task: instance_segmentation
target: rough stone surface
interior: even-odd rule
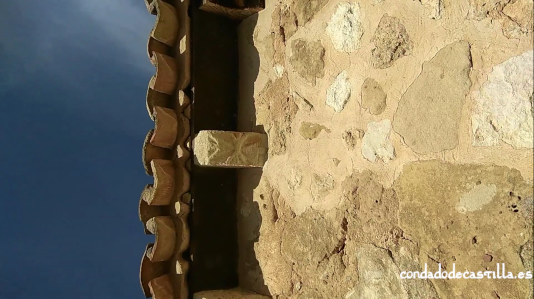
[[[292,131],[291,127],[293,119],[299,108],[293,99],[289,91],[289,82],[285,73],[282,78],[267,83],[256,99],[256,103],[259,107],[256,111],[256,116],[258,120],[265,124],[263,129],[269,134],[269,154],[279,155],[286,152],[287,137]]]
[[[313,174],[312,178],[311,193],[314,201],[318,202],[324,200],[324,197],[330,193],[335,187],[335,182],[331,174],[326,174],[321,175],[317,174]]]
[[[265,10],[239,24],[240,88],[238,119],[238,130],[244,132],[265,132],[269,137],[269,158],[263,169],[240,169],[237,204],[239,255],[239,286],[276,299],[318,299],[391,297],[431,299],[447,299],[528,298],[528,280],[442,280],[406,279],[395,282],[400,271],[435,270],[440,262],[450,271],[454,262],[457,270],[496,270],[496,264],[505,262],[509,271],[525,271],[532,263],[532,233],[524,227],[532,221],[532,148],[512,148],[500,140],[500,146],[473,147],[471,121],[477,93],[488,79],[493,67],[532,48],[532,36],[521,33],[518,39],[509,39],[503,33],[505,18],[512,15],[512,7],[521,7],[522,0],[485,1],[500,15],[487,15],[479,21],[466,18],[472,0],[456,5],[451,1],[422,0],[390,1],[377,0],[369,1],[330,0],[303,23],[296,10],[315,9],[313,2],[301,0],[266,1]],[[362,154],[363,137],[369,123],[390,119],[393,124],[404,108],[406,131],[417,131],[407,137],[391,131],[386,143],[394,146],[394,159],[388,163],[370,162]],[[362,16],[359,20],[365,31],[361,37],[361,47],[349,53],[335,49],[327,28],[340,3],[357,2]],[[383,59],[390,68],[378,69],[372,65],[373,36],[385,13],[397,20],[406,29],[392,28],[408,35],[407,41],[397,34],[390,36],[393,46],[382,47],[393,53]],[[350,99],[339,114],[325,102],[328,89],[341,71],[346,71],[352,87]],[[375,79],[387,95],[385,110],[373,115],[361,88],[366,78]],[[325,53],[297,65],[293,42],[322,44]],[[448,54],[438,63],[429,63],[439,51],[463,39],[470,43],[464,50]],[[408,172],[411,163],[431,159],[444,160],[431,168],[436,172],[431,174],[423,167]],[[331,132],[322,131],[312,140],[301,136],[301,128],[310,129],[310,138],[317,135],[314,126],[301,126],[305,122],[326,126]],[[528,9],[518,10],[510,22],[518,22],[531,13]],[[415,151],[409,139],[421,141],[425,154]],[[456,140],[451,150],[442,150],[449,137]],[[412,44],[405,57],[396,48],[406,49],[402,42]],[[319,76],[312,76],[316,63],[323,64]],[[435,77],[421,81],[423,68]],[[527,181],[516,181],[513,176],[520,172]],[[410,107],[405,107],[408,96],[412,97]],[[496,174],[483,167],[495,167]],[[401,58],[391,62],[396,52]],[[504,191],[502,184],[514,187]],[[375,273],[378,279],[367,279]],[[459,124],[451,130],[450,123]]]
[[[343,2],[338,5],[327,26],[326,31],[330,38],[334,46],[337,51],[350,53],[360,48],[360,40],[364,32],[362,24],[360,20],[361,16],[360,7],[358,3],[354,2]]]
[[[363,137],[362,142],[362,154],[364,158],[372,162],[376,162],[378,158],[379,159],[385,162],[387,162],[395,157],[395,151],[393,145],[390,140],[389,137],[391,130],[391,121],[388,119],[377,122],[370,122],[367,126],[367,131]]]
[[[386,13],[381,19],[372,40],[376,47],[372,49],[371,62],[374,68],[382,69],[390,67],[397,59],[410,54],[413,45],[405,28],[398,18],[389,16]]]
[[[363,130],[355,128],[350,128],[352,129],[347,130],[342,133],[342,138],[344,142],[344,143],[348,150],[353,150],[355,149],[358,142],[360,140],[364,137],[365,133]]]
[[[316,212],[309,210],[287,223],[282,234],[281,250],[290,262],[297,264],[297,267],[302,267],[310,263],[318,264],[323,258],[331,253],[337,247],[339,240],[339,234],[341,231],[341,227],[337,228],[331,220],[325,218]]]
[[[318,124],[307,122],[302,122],[299,131],[300,135],[306,139],[310,140],[314,139],[318,137],[322,130],[329,131],[326,127]]]
[[[324,75],[324,60],[325,50],[320,41],[316,41],[308,42],[302,39],[298,39],[291,42],[292,54],[290,58],[290,62],[293,67],[298,73],[301,76],[314,86],[317,78],[322,78]]]
[[[291,6],[296,16],[298,22],[298,26],[304,26],[313,18],[315,14],[325,6],[328,0],[309,0],[305,1],[299,0],[293,0]]]
[[[507,0],[503,1],[489,0],[470,0],[469,3],[470,4],[468,17],[480,21],[489,18],[500,22],[502,27],[502,31],[505,36],[511,39],[518,39],[524,36],[532,33],[533,27],[533,0],[519,0],[513,1]]]
[[[327,105],[332,107],[337,113],[341,112],[349,100],[351,95],[351,85],[348,78],[346,71],[342,71],[336,78],[330,87],[327,91],[326,102]]]
[[[528,51],[519,56],[513,57],[494,67],[487,80],[475,97],[476,106],[472,116],[473,146],[491,146],[498,145],[500,140],[517,148],[533,148],[533,80],[533,51]]]
[[[356,258],[358,262],[358,268],[359,280],[357,286],[344,298],[351,299],[365,298],[372,299],[390,298],[395,299],[408,299],[407,295],[401,285],[400,276],[400,272],[394,263],[387,250],[382,249],[371,245],[366,245],[359,248],[356,252]]]
[[[404,142],[414,151],[421,154],[434,153],[454,149],[458,144],[458,131],[463,105],[471,84],[469,76],[471,65],[470,45],[464,41],[460,41],[447,46],[439,51],[430,61],[424,63],[421,73],[401,98],[393,123],[393,129],[404,138]]]
[[[347,220],[347,239],[356,241],[363,244],[371,244],[377,247],[391,249],[395,247],[399,239],[402,235],[402,231],[397,227],[397,221],[398,200],[395,192],[390,188],[383,187],[376,175],[366,170],[360,173],[354,173],[348,177],[341,183],[343,203],[340,207],[346,211],[345,216]]]
[[[313,105],[307,100],[303,97],[298,94],[297,92],[293,92],[293,98],[296,104],[299,108],[299,109],[310,112],[314,109]]]
[[[263,134],[248,132],[230,132],[222,131],[207,130],[199,132],[193,142],[194,151],[197,164],[202,166],[221,167],[262,167],[267,158],[267,136]]]
[[[497,187],[494,185],[489,185],[481,184],[475,186],[468,192],[461,197],[459,202],[456,208],[458,212],[464,213],[479,210],[492,201],[497,191]]]
[[[525,182],[518,171],[504,167],[491,165],[487,166],[466,164],[457,165],[436,160],[421,162],[413,162],[405,166],[401,175],[394,185],[399,199],[399,224],[409,239],[420,244],[420,258],[441,263],[445,270],[451,271],[454,262],[455,267],[475,271],[496,270],[496,263],[505,263],[506,270],[516,274],[520,271],[525,271],[519,252],[522,245],[533,236],[531,228],[533,218],[527,219],[520,213],[508,209],[514,195],[525,197],[532,193],[532,186]],[[491,298],[491,292],[495,291],[503,298],[527,298],[530,283],[526,280],[499,280],[495,279],[471,280],[453,280],[434,282],[441,298]],[[486,198],[494,194],[491,201],[484,200],[485,204],[464,212],[458,211],[457,206],[468,197]],[[491,261],[484,257],[489,253],[492,257]],[[437,269],[437,264],[432,264],[431,270]]]
[[[367,78],[364,82],[362,86],[362,107],[369,110],[370,114],[376,115],[381,114],[386,108],[386,100],[387,96],[380,85],[375,79]]]

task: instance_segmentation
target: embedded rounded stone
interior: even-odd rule
[[[172,159],[172,152],[171,150],[152,145],[150,141],[154,132],[153,128],[148,133],[144,141],[142,153],[142,158],[145,171],[148,175],[153,176],[153,173],[151,165],[151,161],[155,159],[161,159],[168,160]]]
[[[147,110],[151,119],[154,121],[155,120],[154,115],[154,107],[158,106],[163,107],[169,107],[171,102],[171,97],[167,94],[161,93],[156,91],[149,87],[148,88],[146,98],[146,104]]]
[[[362,86],[362,96],[361,94],[362,102],[362,107],[369,110],[370,114],[376,115],[381,114],[386,108],[386,100],[387,96],[380,85],[376,80],[370,78],[366,78]]]
[[[156,262],[169,260],[172,256],[174,251],[176,239],[176,235],[174,223],[173,219],[169,216],[157,216],[147,220],[146,227],[149,232],[155,235],[155,242],[152,249],[148,255],[151,261]]]
[[[437,153],[446,150],[451,150],[457,147],[459,143],[459,130],[463,107],[471,86],[470,73],[472,65],[470,46],[467,41],[458,41],[443,48],[429,61],[423,63],[421,73],[403,94],[398,106],[393,122],[393,129],[403,137],[404,142],[415,152],[419,154]]]
[[[360,40],[364,32],[361,20],[362,15],[360,11],[360,7],[358,3],[354,2],[343,2],[338,5],[336,10],[328,24],[326,30],[336,50],[342,52],[350,53],[360,48]]]
[[[177,79],[177,75],[176,64],[174,58],[166,55],[155,52],[154,51],[151,60],[156,69],[156,74],[150,79],[149,86],[156,91],[167,94],[172,95],[176,89]]]
[[[326,104],[334,109],[338,113],[342,111],[349,100],[351,95],[351,85],[347,75],[347,71],[342,71],[336,78],[335,80],[327,91]]]
[[[151,161],[151,165],[152,171],[154,175],[154,182],[153,193],[149,204],[158,206],[169,205],[172,199],[175,188],[175,172],[173,162],[169,160],[155,159]]]
[[[153,299],[174,299],[174,294],[173,287],[171,281],[171,276],[168,274],[161,276],[150,281],[149,284],[150,291]]]
[[[533,76],[533,60],[534,52],[530,50],[521,55],[512,57],[500,64],[496,65],[479,91],[475,93],[475,106],[472,115],[473,146],[496,146],[502,141],[516,148],[533,148],[533,128],[532,105],[534,81]]]
[[[154,107],[155,129],[151,139],[151,144],[164,148],[171,149],[175,143],[178,131],[178,126],[176,113],[171,109],[157,106]]]
[[[146,298],[150,298],[152,294],[151,295],[149,284],[150,281],[167,273],[168,271],[168,264],[161,262],[153,262],[149,259],[148,255],[152,248],[154,244],[148,244],[145,249],[141,262],[139,276],[141,287]]]
[[[381,19],[373,37],[372,40],[375,46],[371,52],[371,63],[374,68],[381,69],[387,68],[393,65],[396,60],[411,53],[413,44],[404,26],[398,18],[389,16],[386,13]]]
[[[313,85],[317,84],[315,79],[324,77],[324,68],[325,64],[324,62],[325,50],[320,41],[309,42],[303,39],[292,40],[291,47],[292,54],[290,58],[290,63],[300,76]]]
[[[394,147],[389,137],[391,130],[391,121],[388,119],[377,122],[370,122],[367,126],[367,130],[362,139],[362,156],[369,161],[375,162],[379,159],[387,163],[395,157],[395,152]]]

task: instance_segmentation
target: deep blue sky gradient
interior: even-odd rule
[[[146,133],[153,125],[147,114],[144,101],[148,82],[155,71],[146,54],[146,42],[155,18],[148,13],[142,0],[20,0],[0,2],[0,166],[0,210],[2,217],[0,228],[0,299],[67,299],[143,298],[137,276],[144,245],[153,239],[145,235],[136,214],[141,189],[152,180],[144,172],[141,161],[141,148]]]

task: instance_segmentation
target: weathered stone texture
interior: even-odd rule
[[[308,0],[304,1],[300,0],[293,0],[291,7],[295,14],[298,21],[298,26],[303,26],[307,24],[315,15],[318,11],[324,7],[329,0]]]
[[[365,298],[368,299],[380,299],[384,298],[399,299],[408,299],[406,292],[401,286],[400,271],[394,263],[387,250],[367,244],[357,249],[355,256],[357,260],[359,279],[358,283],[354,289],[344,298],[351,299]]]
[[[372,40],[376,47],[372,49],[371,62],[374,68],[382,69],[390,67],[397,59],[410,54],[413,44],[404,26],[398,18],[389,16],[386,13],[381,19]]]
[[[370,114],[376,115],[381,114],[386,108],[386,101],[387,95],[383,90],[380,84],[375,80],[371,78],[366,78],[362,86],[362,96],[361,94],[362,102],[362,107],[369,110]]]
[[[361,20],[362,15],[360,11],[360,5],[356,2],[343,2],[338,5],[327,26],[326,31],[330,38],[336,51],[350,53],[360,48],[360,40],[364,32]]]
[[[342,71],[336,78],[332,84],[327,91],[326,100],[326,104],[334,109],[338,113],[342,111],[349,100],[351,95],[351,85],[346,71]]]
[[[516,200],[515,195],[521,198],[526,198],[532,194],[532,186],[525,182],[518,171],[503,166],[470,164],[458,165],[435,160],[422,162],[413,162],[406,165],[394,186],[399,198],[399,224],[409,239],[421,245],[420,259],[437,262],[431,268],[435,273],[438,261],[445,270],[450,272],[454,263],[459,271],[469,270],[475,272],[488,270],[492,271],[496,270],[496,263],[505,263],[506,270],[516,274],[520,271],[527,271],[520,256],[520,247],[532,238],[532,218],[510,208]],[[464,280],[435,281],[440,298],[491,298],[493,290],[503,298],[526,298],[529,293],[529,282],[525,280],[498,279]],[[466,209],[459,210],[458,205],[466,205],[466,198],[469,203]]]
[[[342,139],[344,143],[348,150],[353,150],[355,149],[358,142],[360,140],[364,137],[365,133],[363,130],[355,128],[351,128],[347,130],[345,130],[342,134]]]
[[[264,130],[269,134],[269,155],[280,155],[285,153],[288,139],[292,131],[292,122],[299,108],[293,99],[292,93],[289,92],[289,81],[287,75],[284,74],[283,77],[274,81],[269,81],[256,99],[256,115],[258,123],[264,124]]]
[[[470,7],[468,13],[468,18],[477,20],[481,20],[488,18],[499,21],[502,26],[502,33],[508,38],[517,39],[528,34],[531,34],[533,29],[533,0],[517,0],[513,1],[507,0],[503,1],[491,0],[469,0]]]
[[[439,152],[456,148],[458,144],[458,133],[461,114],[465,99],[471,85],[469,75],[471,67],[470,45],[464,41],[460,41],[447,46],[439,51],[430,61],[423,63],[421,74],[417,78],[404,94],[401,99],[393,121],[393,129],[402,136],[406,144],[414,151],[420,154],[426,154]]]
[[[194,140],[194,153],[196,158],[195,162],[202,166],[223,167],[262,167],[266,161],[267,157],[267,136],[263,134],[250,132],[231,132],[210,130],[200,131]]]
[[[475,97],[475,106],[472,117],[473,145],[478,146],[491,146],[498,145],[500,140],[516,148],[533,148],[533,85],[533,51],[527,51],[521,55],[513,57],[494,67],[487,80]]]
[[[291,42],[292,54],[290,58],[290,63],[300,76],[301,76],[314,86],[317,78],[322,78],[324,75],[324,60],[325,50],[320,41],[316,41],[308,42],[303,39],[298,39]]]
[[[328,132],[327,128],[321,125],[313,123],[307,122],[302,122],[299,131],[300,135],[306,139],[310,140],[314,139],[318,137],[322,130],[326,130]]]
[[[367,126],[367,131],[363,137],[362,142],[362,154],[364,158],[372,162],[376,162],[378,158],[379,159],[387,163],[395,157],[395,151],[393,145],[390,140],[389,136],[391,131],[391,121],[388,119],[377,122],[370,122]]]

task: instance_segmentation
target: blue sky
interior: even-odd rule
[[[147,114],[144,101],[148,82],[154,71],[146,55],[147,37],[154,23],[154,16],[148,14],[142,0],[20,0],[16,1],[0,1],[0,135],[0,210],[2,217],[0,228],[0,298],[30,299],[143,298],[137,275],[144,245],[153,239],[145,235],[137,216],[137,207],[141,189],[152,180],[144,172],[141,161],[141,148],[146,133],[153,125]]]

